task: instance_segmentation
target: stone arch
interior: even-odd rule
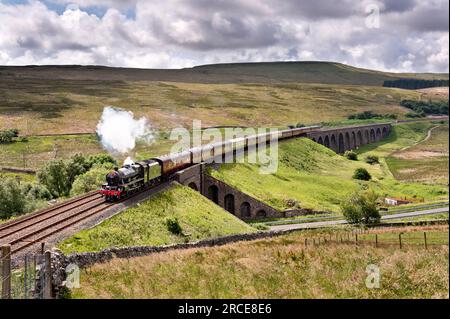
[[[330,136],[326,135],[324,141],[324,146],[327,146],[325,147],[330,148],[330,142],[329,137]]]
[[[218,193],[219,195],[219,190],[217,186],[215,185],[210,185],[208,188],[208,198],[215,203],[218,204],[219,200],[218,200],[219,198]]]
[[[351,141],[349,132],[345,132],[345,150],[343,151],[351,149]]]
[[[356,149],[357,144],[356,135],[355,131],[352,131],[351,134],[351,147],[352,149]]]
[[[262,218],[267,217],[267,214],[265,210],[261,209],[257,211],[256,216],[258,218]]]
[[[370,131],[370,143],[377,141],[376,140],[376,136],[375,131],[376,130],[372,129]]]
[[[377,128],[376,133],[376,139],[377,141],[381,140],[382,136],[381,133],[381,129],[379,128]]]
[[[356,135],[357,135],[356,144],[357,148],[358,147],[363,145],[363,139],[361,131],[358,131]]]
[[[387,137],[388,134],[387,129],[386,127],[383,127],[382,132],[382,136],[383,138]]]
[[[192,182],[188,184],[188,188],[189,187],[194,190],[197,191],[198,191],[198,188],[196,183],[194,182]]]
[[[364,144],[366,144],[370,143],[369,131],[367,130],[365,130],[364,133]]]
[[[336,138],[334,134],[332,134],[330,140],[331,149],[336,152],[338,152],[338,150]]]
[[[224,206],[225,210],[226,210],[232,214],[235,214],[235,198],[233,194],[227,194],[224,198]]]
[[[318,143],[322,145],[323,145],[323,140],[321,136],[318,138]]]
[[[344,153],[345,150],[344,137],[342,133],[340,133],[338,137],[338,153]]]
[[[247,202],[243,202],[240,207],[240,216],[243,218],[250,218],[251,216],[251,207],[249,203]]]

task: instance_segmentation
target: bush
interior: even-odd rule
[[[16,179],[8,177],[2,177],[0,180],[0,219],[5,219],[15,215],[19,215],[26,212],[26,200],[24,196],[22,191],[21,186]]]
[[[113,168],[113,164],[107,163],[101,165],[97,164],[91,169],[87,172],[81,175],[77,176],[72,186],[70,193],[73,196],[82,194],[96,189],[105,182],[105,177],[108,172]]]
[[[374,113],[371,111],[365,111],[360,113],[354,114],[350,114],[347,118],[350,120],[358,120],[377,119],[396,119],[397,117],[397,115],[393,114],[380,114]]]
[[[420,118],[425,117],[425,113],[421,112],[422,113],[411,112],[409,112],[405,114],[405,117],[410,118]]]
[[[42,184],[34,183],[27,183],[23,188],[23,193],[27,198],[27,200],[51,200],[53,197],[49,190],[43,185]]]
[[[344,155],[347,159],[356,161],[358,160],[358,156],[356,152],[352,151],[346,151],[344,154]]]
[[[0,131],[0,144],[5,144],[13,142],[14,138],[17,137],[18,131],[19,130],[11,129],[13,130],[8,130]]]
[[[374,164],[378,164],[379,162],[379,157],[374,155],[370,155],[365,158],[365,162],[372,165]]]
[[[37,178],[39,182],[47,187],[51,194],[55,197],[67,196],[69,193],[71,185],[69,184],[69,180],[67,171],[67,167],[66,163],[62,160],[57,160],[49,162],[37,172]]]
[[[91,168],[97,164],[104,164],[109,163],[115,165],[117,165],[117,162],[111,155],[107,154],[100,154],[96,155],[92,155],[88,157],[87,163],[90,169]]]
[[[372,191],[361,193],[355,193],[350,196],[346,201],[341,204],[341,209],[344,216],[349,223],[369,224],[373,223],[377,223],[380,221],[381,217],[377,207],[377,202],[379,197],[376,193]]]
[[[449,108],[448,101],[422,101],[406,100],[402,100],[400,103],[401,106],[408,108],[415,112],[411,114],[417,114],[422,115],[419,117],[424,117],[425,115],[432,114],[440,114],[449,115]],[[406,116],[408,116],[409,112]]]
[[[354,173],[353,176],[354,179],[363,180],[367,181],[371,179],[371,176],[369,172],[364,168],[357,168]]]
[[[182,229],[177,219],[175,218],[168,218],[166,221],[167,230],[173,234],[178,235],[182,234]]]
[[[82,154],[76,154],[68,160],[56,160],[48,163],[37,173],[38,181],[47,187],[47,188],[54,197],[68,196],[77,178],[85,174],[93,168],[99,166],[110,169],[117,163],[110,155],[104,154],[90,156],[87,160]],[[104,174],[101,178],[101,182],[99,182],[99,176],[104,173],[104,170],[96,170],[91,174],[86,176],[77,183],[77,188],[72,194],[79,194],[83,189],[90,190],[95,189],[100,184],[104,182]]]

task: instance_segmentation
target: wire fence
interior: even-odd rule
[[[319,234],[305,238],[304,246],[314,246],[324,244],[343,244],[366,245],[376,247],[396,247],[400,249],[407,247],[422,247],[425,249],[438,246],[448,246],[449,242],[448,231],[422,231],[400,232],[382,231],[378,231],[361,229],[359,230],[348,232],[336,232],[328,234]]]
[[[44,289],[49,282],[46,280],[46,276],[51,276],[51,273],[46,266],[50,264],[46,260],[45,255],[41,254],[27,254],[21,257],[19,264],[20,266],[12,269],[10,245],[1,247],[0,264],[0,290],[1,292],[0,299],[41,299],[45,297],[44,293],[46,289]]]

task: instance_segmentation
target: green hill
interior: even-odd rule
[[[431,73],[411,74],[389,73],[353,67],[341,63],[307,61],[303,62],[272,62],[250,63],[214,64],[181,69],[151,69],[117,68],[101,66],[79,66],[75,65],[65,66],[30,66],[0,67],[0,79],[9,77],[35,79],[96,80],[133,81],[159,81],[197,83],[285,83],[289,82],[304,83],[343,84],[359,85],[382,86],[385,80],[394,80],[403,78],[436,79],[449,79],[448,74],[435,74]]]
[[[190,188],[175,183],[168,189],[150,198],[136,207],[130,208],[92,228],[81,232],[67,239],[58,246],[66,253],[89,251],[97,251],[111,247],[141,246],[148,245],[163,245],[197,240],[239,233],[253,232],[255,229],[238,219]],[[176,220],[181,227],[181,233],[179,234],[169,231],[168,220]]]
[[[415,182],[405,182],[394,179],[385,162],[385,158],[394,151],[409,146],[423,139],[431,125],[430,123],[408,123],[392,127],[393,131],[389,138],[375,144],[368,145],[359,150],[359,161],[351,161],[327,148],[308,139],[293,139],[279,144],[278,169],[274,174],[260,174],[258,164],[222,164],[219,170],[210,170],[211,175],[264,202],[280,210],[290,209],[289,203],[294,201],[299,203],[300,207],[335,212],[339,212],[341,201],[355,191],[370,188],[383,196],[388,196],[414,198],[423,198],[426,202],[448,198],[448,192],[445,186],[431,185]],[[367,169],[372,176],[372,180],[367,182],[353,179],[352,176],[355,170],[361,167]],[[374,154],[379,155],[381,165],[371,165],[364,162],[365,156]]]

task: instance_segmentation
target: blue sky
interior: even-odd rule
[[[448,72],[449,21],[447,0],[338,0],[334,1],[324,0],[157,0],[0,0],[0,65],[50,64],[91,64],[151,68],[178,68],[210,63],[309,60],[336,61],[361,67],[400,72]]]

